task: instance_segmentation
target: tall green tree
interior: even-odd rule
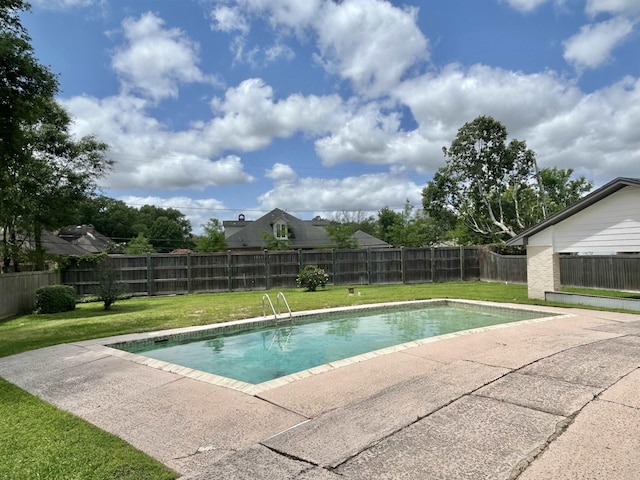
[[[355,232],[353,224],[333,222],[325,227],[329,237],[334,243],[336,248],[341,249],[354,249],[358,247],[358,243],[353,236]]]
[[[175,249],[182,248],[189,246],[185,243],[184,232],[178,223],[164,216],[161,216],[156,218],[151,226],[149,231],[151,243],[157,251],[161,253],[165,252],[169,252]]]
[[[227,246],[222,223],[216,218],[212,218],[203,226],[204,230],[204,234],[195,238],[195,252],[222,252],[227,250]]]
[[[540,173],[541,182],[543,186],[548,215],[552,214],[576,202],[593,188],[593,182],[588,180],[583,176],[573,179],[572,178],[574,171],[573,169],[561,169],[553,167],[542,169]]]
[[[525,141],[513,140],[507,143],[507,131],[504,125],[490,117],[481,116],[462,126],[449,148],[443,148],[447,163],[439,169],[423,191],[423,207],[428,216],[443,225],[459,243],[500,243],[540,221],[558,209],[557,199],[552,201],[556,194],[562,195],[564,186],[579,195],[592,187],[582,178],[571,188],[568,183],[568,177],[564,177],[565,171],[550,171],[538,168],[535,153],[527,147]],[[563,185],[552,185],[554,180]],[[549,193],[545,187],[545,182],[549,187]]]
[[[144,205],[139,209],[138,218],[135,228],[146,230],[150,241],[158,252],[167,252],[177,248],[191,248],[193,245],[192,231],[190,221],[179,210],[172,208],[164,208],[151,205]],[[141,230],[134,232],[138,234]]]
[[[145,236],[141,233],[134,238],[128,242],[125,248],[125,253],[130,254],[136,254],[155,253],[155,250],[151,244]]]
[[[101,233],[109,237],[116,242],[124,242],[135,237],[139,233],[148,234],[148,229],[144,230],[134,228],[138,222],[138,209],[128,206],[125,202],[101,195],[85,197],[78,207],[78,217],[71,223],[82,224],[91,224]]]
[[[27,33],[20,21],[19,14],[29,8],[28,3],[20,0],[3,0],[0,4],[0,227],[2,231],[1,250],[5,267],[11,263],[19,270],[21,240],[30,237],[35,241],[36,266],[42,269],[44,256],[40,233],[43,228],[49,228],[68,218],[69,206],[95,187],[95,181],[110,169],[111,163],[105,156],[106,145],[91,137],[76,139],[70,133],[70,116],[54,99],[58,89],[57,79],[51,71],[37,61]]]
[[[396,212],[387,207],[379,211],[378,223],[379,227],[379,238],[396,247],[421,247],[433,245],[438,243],[437,225],[428,217],[424,213],[421,209],[415,210],[412,204],[407,200],[402,212]]]

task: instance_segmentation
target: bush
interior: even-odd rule
[[[329,277],[324,270],[314,265],[307,265],[302,270],[296,280],[298,287],[305,287],[307,291],[316,291],[317,287],[325,287]]]
[[[119,280],[119,272],[114,269],[112,261],[109,259],[104,259],[99,265],[97,270],[98,280],[98,284],[96,288],[96,296],[98,300],[103,302],[104,310],[110,310],[113,303],[121,297],[122,287],[118,280]]]
[[[66,285],[54,285],[42,287],[36,290],[36,312],[43,314],[57,313],[61,312],[74,310],[76,305],[76,297],[74,287]]]

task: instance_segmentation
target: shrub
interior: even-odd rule
[[[45,314],[56,313],[74,310],[76,305],[76,297],[74,287],[66,285],[53,285],[42,287],[36,290],[36,309],[37,313]]]
[[[328,280],[328,276],[323,269],[313,265],[307,265],[302,270],[296,280],[298,287],[305,287],[307,291],[315,291],[319,286],[323,288],[326,286]]]
[[[98,300],[103,302],[104,310],[110,310],[113,303],[120,298],[122,291],[122,287],[118,280],[119,280],[119,273],[114,269],[112,261],[109,259],[104,259],[99,265],[97,269],[98,283],[96,290],[96,296]]]

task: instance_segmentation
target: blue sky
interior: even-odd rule
[[[422,189],[445,160],[441,148],[449,145],[462,125],[480,115],[491,115],[507,127],[510,137],[524,140],[536,152],[540,167],[572,168],[599,186],[618,176],[640,176],[640,2],[634,0],[427,0],[419,1],[341,0],[32,0],[32,11],[22,16],[39,59],[60,76],[60,100],[75,118],[74,131],[77,135],[93,134],[110,145],[109,155],[117,162],[114,171],[100,183],[105,194],[138,207],[146,203],[177,208],[189,217],[196,233],[209,218],[233,219],[242,212],[251,220],[276,207],[302,218],[376,212],[385,206],[401,209],[407,199],[419,208]]]

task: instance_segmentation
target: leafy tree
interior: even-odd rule
[[[331,224],[326,227],[327,233],[329,237],[335,244],[336,248],[343,249],[354,249],[358,247],[358,243],[353,236],[355,232],[353,224],[349,224],[332,222]]]
[[[207,224],[203,225],[205,234],[196,238],[195,245],[195,251],[200,252],[220,252],[228,250],[222,224],[217,218],[211,218]]]
[[[20,22],[18,12],[28,10],[29,4],[21,0],[5,0],[0,3],[0,228],[2,232],[2,250],[5,266],[13,262],[15,270],[19,270],[20,238],[31,237],[35,243],[37,268],[43,268],[44,252],[41,240],[42,228],[59,226],[60,222],[67,221],[71,212],[67,207],[95,188],[95,180],[106,173],[112,163],[105,158],[106,145],[89,136],[79,139],[72,138],[69,129],[71,121],[69,114],[53,99],[58,90],[57,78],[51,71],[36,60],[26,31]]]
[[[439,229],[436,223],[421,210],[414,211],[414,208],[407,199],[403,212],[396,212],[387,207],[379,211],[378,225],[379,237],[395,247],[422,247],[436,244],[440,238]]]
[[[571,178],[573,174],[573,169],[559,169],[555,168],[545,168],[540,171],[541,182],[544,190],[545,202],[547,206],[547,214],[550,215],[576,202],[593,188],[593,182],[589,181],[583,176],[573,180]]]
[[[515,140],[507,143],[507,130],[501,123],[488,116],[481,116],[462,126],[450,147],[442,149],[447,158],[446,165],[438,170],[423,192],[423,206],[427,214],[455,234],[459,243],[484,243],[501,242],[544,218],[548,209],[543,192],[542,175],[537,166],[534,152],[526,147],[526,142]]]
[[[121,283],[119,283],[120,277],[120,271],[114,267],[113,261],[109,258],[105,258],[98,266],[97,270],[98,280],[98,284],[96,287],[96,295],[99,301],[103,301],[103,308],[107,311],[111,310],[111,306],[118,300],[123,292],[123,287]]]
[[[156,253],[152,245],[142,233],[141,233],[129,242],[125,248],[125,253],[130,254],[135,254]]]
[[[190,222],[179,210],[172,208],[163,208],[150,205],[145,205],[139,209],[137,225],[145,225],[147,230],[150,241],[159,252],[168,252],[177,248],[190,248],[193,242]]]
[[[377,234],[377,226],[375,218],[372,216],[367,216],[361,211],[343,211],[334,215],[332,223],[349,225],[353,233],[359,230],[374,236]]]
[[[180,225],[175,221],[161,215],[160,217],[156,218],[149,230],[150,236],[150,241],[154,247],[159,252],[169,252],[175,249],[186,247],[185,243],[184,232]]]
[[[264,230],[260,232],[263,243],[263,249],[273,251],[285,250],[289,250],[289,245],[287,241],[276,238],[271,232]]]
[[[401,225],[405,222],[403,222],[402,214],[391,209],[387,206],[386,206],[378,212],[378,238],[388,243],[393,245],[393,232],[394,226]]]
[[[139,233],[148,234],[148,229],[144,230],[135,228],[138,220],[138,210],[125,204],[123,201],[100,195],[87,197],[84,200],[79,206],[79,210],[78,217],[74,223],[81,224],[91,224],[101,233],[109,237],[116,242],[126,241],[133,238]]]

